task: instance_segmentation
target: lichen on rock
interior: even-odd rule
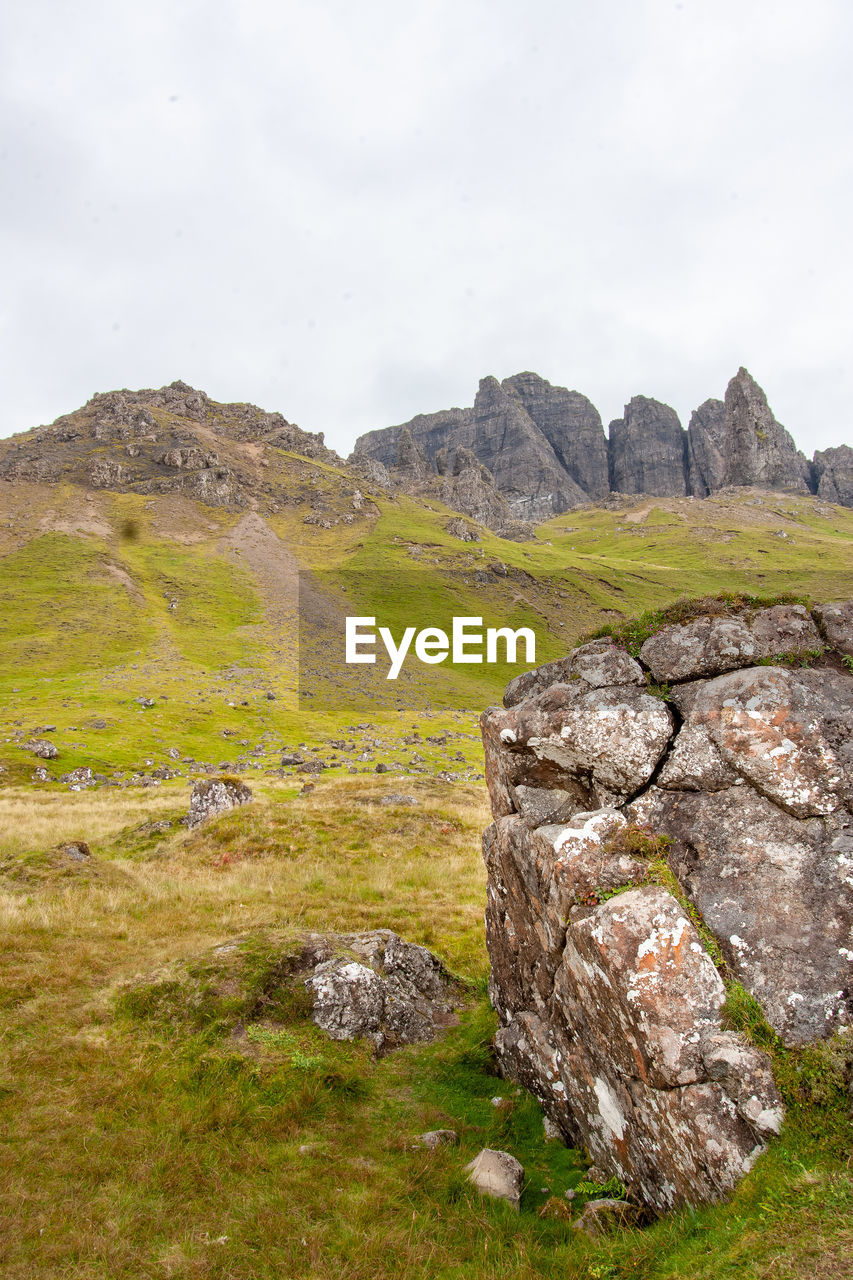
[[[700,616],[663,629],[640,648],[640,665],[609,640],[591,643],[510,683],[503,708],[491,708],[481,717],[493,822],[484,835],[491,996],[501,1024],[494,1043],[502,1070],[537,1094],[550,1121],[569,1141],[582,1142],[606,1175],[619,1177],[639,1201],[656,1210],[713,1200],[732,1189],[782,1123],[783,1111],[768,1057],[724,1025],[725,983],[703,941],[753,996],[783,1042],[793,1046],[822,1038],[853,1021],[850,966],[853,955],[853,676],[839,659],[850,650],[853,607],[837,602],[813,608],[785,605]],[[668,844],[665,888],[647,857],[654,832]],[[663,698],[650,696],[637,680],[644,666],[653,678],[680,681]],[[783,652],[813,663],[809,669],[764,663]],[[624,836],[638,828],[649,831],[648,849]]]

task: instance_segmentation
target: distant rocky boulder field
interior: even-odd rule
[[[704,497],[728,486],[751,486],[819,496],[829,502],[853,506],[853,449],[846,445],[816,452],[811,462],[798,450],[789,432],[775,420],[764,392],[743,367],[729,383],[724,400],[708,399],[693,412],[686,430],[672,408],[647,396],[635,395],[605,433],[598,410],[583,394],[552,385],[534,373],[520,373],[501,382],[492,377],[482,379],[473,407],[420,415],[404,424],[370,432],[360,437],[350,461],[379,464],[396,483],[416,492],[431,483],[449,505],[496,529],[515,521],[538,523],[583,505],[608,499],[611,493]]]
[[[502,707],[489,708],[481,720],[493,821],[482,842],[488,875],[487,941],[491,964],[491,996],[501,1024],[494,1044],[505,1074],[530,1088],[567,1141],[584,1145],[606,1177],[618,1177],[642,1203],[657,1211],[716,1199],[732,1190],[782,1123],[783,1109],[768,1058],[733,1027],[726,1002],[736,992],[755,1005],[778,1044],[795,1048],[851,1033],[853,997],[853,603],[750,605],[707,599],[634,642],[632,655],[612,637],[599,638],[509,684]]]

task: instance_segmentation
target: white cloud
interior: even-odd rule
[[[459,0],[400,6],[385,0],[251,0],[133,6],[17,0],[7,6],[0,46],[0,242],[3,254],[1,431],[19,430],[74,408],[95,391],[187,379],[220,399],[251,399],[327,436],[345,452],[358,432],[473,398],[479,376],[531,369],[590,394],[607,422],[638,391],[673,403],[683,418],[745,363],[764,386],[778,415],[807,450],[852,439],[853,376],[848,361],[851,284],[848,54],[853,17],[843,0],[820,0],[805,10],[792,0],[683,0],[603,0],[601,4]]]

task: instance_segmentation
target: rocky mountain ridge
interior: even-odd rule
[[[709,399],[695,410],[685,431],[673,409],[647,397],[634,396],[606,435],[598,412],[587,398],[526,372],[504,380],[483,378],[473,407],[420,416],[408,423],[362,435],[347,461],[326,446],[322,433],[307,432],[276,413],[245,403],[221,404],[180,380],[161,388],[96,394],[79,410],[0,442],[0,480],[56,484],[67,481],[89,488],[152,494],[176,493],[233,511],[256,509],[272,513],[294,499],[294,465],[284,455],[334,469],[356,503],[362,488],[435,500],[508,538],[530,538],[532,526],[571,509],[642,495],[705,497],[732,487],[751,486],[793,493],[853,507],[853,449],[846,445],[819,451],[809,463],[771,412],[764,393],[744,368],[730,382],[724,401]]]
[[[284,497],[267,472],[270,449],[286,450],[316,461],[343,466],[342,458],[325,446],[322,435],[305,432],[278,413],[268,413],[248,403],[221,405],[182,381],[176,381],[158,390],[118,391],[95,395],[81,408],[50,423],[0,442],[0,478],[11,482],[56,483],[68,481],[96,489],[128,490],[142,494],[180,493],[213,505],[239,511],[260,503],[271,509]]]
[[[752,486],[818,496],[845,505],[853,504],[853,449],[846,445],[817,452],[810,463],[769,408],[765,393],[744,367],[729,382],[724,400],[708,399],[694,411],[685,430],[673,408],[647,396],[634,396],[606,434],[598,411],[588,398],[527,372],[502,380],[483,378],[472,407],[419,416],[404,424],[367,433],[358,439],[351,460],[380,463],[397,483],[423,489],[430,480],[456,471],[460,456],[474,458],[486,472],[480,476],[481,488],[489,486],[506,501],[509,519],[536,523],[616,493],[705,497],[727,486]]]

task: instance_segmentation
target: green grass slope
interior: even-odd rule
[[[180,496],[86,491],[74,485],[0,485],[0,757],[6,782],[30,776],[32,759],[21,747],[45,725],[53,724],[63,772],[84,764],[102,771],[151,769],[177,755],[203,765],[232,764],[254,751],[254,764],[270,765],[281,747],[306,743],[321,750],[352,720],[368,720],[384,732],[387,760],[396,760],[414,723],[431,721],[434,728],[471,733],[476,711],[499,698],[504,684],[525,665],[424,666],[410,657],[396,682],[385,679],[386,663],[347,669],[341,662],[344,615],[373,615],[398,638],[407,625],[449,627],[453,615],[482,617],[486,626],[530,627],[537,636],[537,663],[562,655],[585,631],[678,598],[727,590],[831,598],[853,594],[853,512],[808,499],[745,490],[703,501],[651,499],[573,512],[540,527],[530,542],[509,542],[483,529],[480,543],[462,543],[445,529],[450,513],[436,505],[370,491],[354,512],[343,472],[272,449],[282,485],[289,475],[293,500],[273,512],[228,512]],[[468,771],[477,766],[476,742],[464,736],[454,745]],[[432,767],[449,763],[428,745],[421,753]]]

